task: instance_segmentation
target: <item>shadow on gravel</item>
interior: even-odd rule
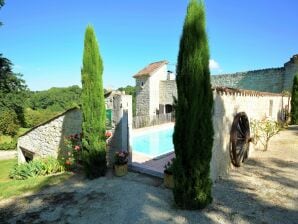
[[[240,183],[230,180],[220,180],[214,184],[213,191],[214,202],[206,208],[200,211],[192,211],[180,210],[175,207],[171,191],[166,189],[159,185],[160,181],[139,174],[131,173],[123,178],[108,177],[90,181],[84,179],[79,186],[69,184],[69,186],[61,185],[57,191],[44,191],[37,195],[24,197],[17,201],[12,202],[5,207],[0,207],[0,223],[115,223],[172,223],[176,224],[193,223],[268,223],[295,223],[298,219],[298,211],[286,209],[280,205],[278,206],[265,202],[255,193],[255,189],[248,184]],[[249,167],[257,167],[262,164],[250,162]],[[281,181],[276,178],[271,181]]]

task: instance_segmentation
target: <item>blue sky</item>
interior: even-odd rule
[[[83,1],[73,0],[25,0],[6,0],[6,5],[0,10],[0,19],[4,24],[0,29],[0,52],[14,63],[14,71],[22,73],[30,89],[35,90],[43,90],[54,86],[59,87],[80,84],[80,72],[82,60],[84,32],[87,25],[92,23],[96,32],[101,54],[104,62],[104,84],[106,88],[134,85],[134,80],[132,76],[149,63],[165,59],[170,62],[169,69],[174,70],[176,62],[180,37],[188,0],[171,1],[167,0],[120,0],[116,1],[88,0]],[[206,0],[207,30],[209,38],[210,52],[213,63],[212,74],[225,73],[272,67],[280,67],[294,54],[298,53],[297,39],[298,35],[298,0],[273,1],[269,0],[258,0],[242,1],[228,0],[224,1]]]

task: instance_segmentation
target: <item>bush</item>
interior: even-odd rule
[[[19,123],[17,116],[17,114],[12,110],[6,109],[1,111],[0,112],[0,134],[15,136],[20,128]]]
[[[76,135],[72,135],[65,137],[64,142],[64,147],[61,151],[60,153],[61,157],[60,160],[63,165],[66,169],[67,170],[72,170],[78,167],[78,165],[82,163],[82,157],[81,153],[82,143],[82,134],[74,134]]]
[[[59,113],[48,110],[33,110],[29,108],[28,107],[25,111],[25,124],[27,128],[31,128],[36,126],[52,118]]]
[[[270,139],[280,131],[281,127],[281,125],[277,122],[268,119],[264,119],[260,121],[256,120],[253,120],[251,123],[251,128],[254,136],[253,139],[254,144],[257,144],[259,141],[263,146],[265,152],[268,148],[268,144]]]
[[[16,148],[17,143],[15,139],[14,139],[10,142],[5,142],[0,144],[0,150],[15,150]]]
[[[27,179],[32,177],[43,176],[47,175],[64,171],[64,167],[62,166],[58,160],[52,157],[47,157],[49,158],[42,159],[38,159],[28,162],[30,163],[25,163],[18,165],[14,166],[9,175],[9,177],[13,179],[22,180]]]

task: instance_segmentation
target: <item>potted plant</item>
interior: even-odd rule
[[[115,175],[120,177],[126,175],[128,171],[128,154],[129,156],[128,152],[124,151],[117,151],[115,154],[115,161],[114,165]]]
[[[174,187],[173,172],[173,163],[174,159],[173,159],[167,163],[164,167],[164,185],[167,189],[168,188],[172,189]]]

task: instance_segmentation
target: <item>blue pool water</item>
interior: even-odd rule
[[[153,131],[132,137],[132,145],[133,151],[141,153],[151,157],[156,157],[170,152],[174,150],[174,147],[172,141],[172,137],[174,129],[174,127],[169,128],[161,130]]]

